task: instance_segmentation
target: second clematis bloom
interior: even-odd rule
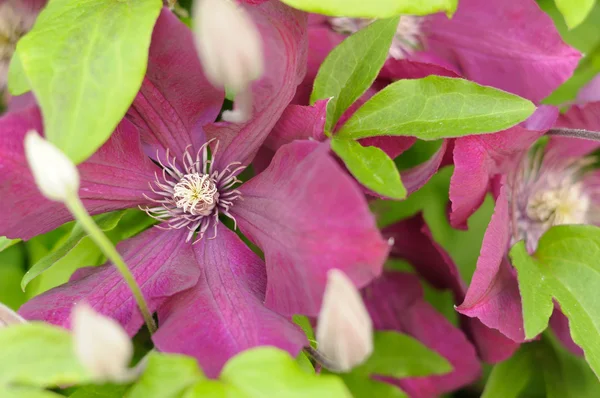
[[[246,348],[271,344],[296,355],[307,342],[303,332],[290,321],[292,314],[318,315],[329,268],[342,269],[357,286],[364,286],[380,273],[389,248],[377,228],[360,189],[329,156],[327,147],[316,142],[299,142],[281,147],[265,171],[239,186],[237,175],[250,163],[267,134],[291,98],[304,73],[305,15],[274,0],[245,8],[261,32],[265,53],[279,61],[268,65],[264,77],[252,85],[256,99],[252,119],[245,124],[212,123],[219,114],[224,94],[207,83],[197,58],[191,32],[167,10],[163,10],[153,33],[147,75],[130,111],[107,143],[93,156],[78,167],[82,179],[79,195],[90,214],[140,206],[163,223],[121,243],[117,247],[141,288],[151,310],[157,312],[159,328],[152,338],[158,350],[195,356],[208,376],[216,376],[227,359]],[[53,229],[70,219],[65,208],[40,196],[26,167],[21,141],[28,129],[42,130],[39,110],[34,106],[0,118],[0,166],[7,180],[18,174],[18,186],[0,183],[0,203],[15,210],[0,217],[0,235],[26,239]],[[70,327],[69,315],[74,304],[83,300],[98,312],[118,320],[130,336],[137,332],[143,321],[128,288],[112,264],[78,271],[68,283],[31,300],[19,310],[24,317]],[[263,250],[264,261],[219,219],[221,215],[233,219],[244,235]]]

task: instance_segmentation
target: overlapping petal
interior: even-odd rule
[[[196,150],[206,141],[202,126],[215,121],[220,111],[224,98],[224,91],[216,89],[209,83],[203,73],[190,29],[177,18],[172,12],[165,8],[161,13],[154,28],[149,52],[148,69],[141,88],[126,116],[139,128],[147,155],[156,158],[156,150],[161,155],[167,149],[179,159],[190,144]]]
[[[367,206],[365,198],[356,184],[329,155],[327,144],[307,141],[296,141],[280,148],[267,169],[240,187],[243,199],[232,210],[242,231],[265,252],[268,281],[265,301],[267,306],[285,315],[299,314],[316,315],[319,309],[326,281],[326,274],[329,269],[337,268],[345,272],[357,286],[364,286],[379,274],[388,252],[388,246],[375,226],[374,219]]]
[[[398,272],[386,272],[364,290],[363,295],[366,305],[373,320],[375,328],[379,330],[393,330],[411,335],[433,350],[445,357],[452,365],[454,370],[449,374],[437,376],[400,379],[378,376],[377,378],[389,383],[397,385],[405,391],[412,397],[436,397],[471,383],[479,377],[481,368],[475,349],[460,330],[452,325],[447,319],[424,300],[418,277],[410,274]]]
[[[50,201],[41,195],[31,174],[25,157],[23,143],[25,134],[32,128],[42,133],[42,122],[38,107],[34,104],[17,111],[9,113],[0,119],[0,206],[11,211],[4,211],[0,216],[0,236],[26,239],[51,230],[70,220],[71,216],[62,203]],[[110,138],[92,157],[79,166],[81,181],[80,196],[89,211],[94,214],[138,206],[147,202],[143,195],[154,196],[147,183],[152,180],[157,168],[143,155],[137,131],[129,122],[123,121]]]
[[[194,247],[198,265],[201,269],[201,276],[196,286],[171,299],[159,309],[160,328],[152,338],[160,351],[183,353],[197,358],[204,372],[211,377],[216,377],[227,360],[243,350],[262,345],[272,345],[296,355],[307,342],[304,333],[288,319],[266,308],[263,303],[267,280],[263,261],[254,253],[232,231],[219,224],[217,240],[204,239]]]
[[[218,122],[206,127],[208,138],[218,138],[220,155],[216,161],[216,168],[223,168],[233,162],[239,162],[245,165],[249,164],[295,94],[296,86],[301,82],[306,70],[307,37],[306,32],[306,14],[293,9],[278,1],[273,0],[254,6],[246,6],[246,10],[253,20],[260,32],[263,40],[264,57],[268,60],[263,77],[252,84],[253,110],[251,121],[241,124]]]
[[[85,268],[77,272],[69,283],[60,286],[32,299],[21,307],[20,314],[30,320],[40,320],[65,327],[70,327],[70,313],[76,303],[86,301],[95,311],[118,320],[130,335],[135,334],[144,322],[130,290],[121,275],[113,265],[109,263],[104,266]],[[192,248],[185,240],[186,230],[178,230],[164,231],[156,228],[152,228],[135,237],[120,243],[117,248],[140,286],[150,310],[154,311],[171,296],[194,286],[198,280],[200,273]]]

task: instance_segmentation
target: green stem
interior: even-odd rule
[[[156,326],[140,288],[132,274],[113,244],[96,224],[85,208],[78,196],[75,195],[67,200],[65,203],[68,208],[75,218],[110,261],[111,261],[121,274],[133,293],[133,296],[142,314],[148,329],[152,335],[156,330]]]

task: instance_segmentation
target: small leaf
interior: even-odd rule
[[[121,397],[125,396],[125,392],[129,389],[129,385],[102,384],[104,385],[90,385],[78,388],[73,394],[69,395],[69,398],[108,398]]]
[[[0,361],[0,386],[11,384],[19,384],[43,387],[52,387],[89,382],[91,378],[76,358],[71,335],[67,330],[41,323],[25,323],[0,329],[0,351],[2,355],[2,361]]]
[[[242,392],[249,398],[256,397],[338,397],[351,398],[344,384],[338,377],[330,375],[312,375],[302,370],[296,362],[286,352],[270,347],[261,347],[242,352],[230,360],[225,366],[220,376],[220,380]]]
[[[536,108],[530,101],[515,95],[491,87],[483,86],[463,79],[434,76],[430,76],[422,79],[400,80],[385,87],[357,110],[338,132],[339,137],[355,139],[376,136],[413,136],[425,140],[432,140],[476,134],[497,132],[513,126],[529,117]]]
[[[588,225],[562,225],[551,228],[541,238],[534,256],[537,261],[533,261],[525,256],[523,244],[518,245],[511,251],[513,262],[518,271],[519,286],[523,299],[523,314],[526,332],[526,337],[530,338],[543,325],[553,298],[557,300],[564,314],[568,317],[571,335],[575,343],[583,349],[586,359],[596,376],[600,376],[600,307],[598,303],[598,286],[600,286],[600,265],[597,260],[600,256],[600,228]],[[529,284],[536,284],[541,292],[534,294],[529,291]],[[541,311],[542,315],[536,313]]]
[[[311,105],[318,100],[331,98],[327,105],[327,113],[325,131],[332,131],[341,115],[369,88],[377,76],[387,57],[389,49],[397,27],[399,19],[397,17],[374,22],[347,38],[332,50],[320,67],[314,83],[313,91],[311,95]]]
[[[190,357],[152,352],[149,355],[147,364],[143,374],[137,382],[125,396],[127,398],[175,398],[180,397],[183,392],[196,383],[206,378],[203,373],[199,368],[196,360]]]
[[[5,237],[0,236],[0,252],[1,252],[10,247],[20,242],[22,241],[19,239],[9,239]]]
[[[573,29],[584,21],[591,11],[595,3],[595,0],[555,0],[557,7],[561,13],[564,17],[566,23],[569,29]]]
[[[217,380],[205,380],[199,382],[187,390],[182,396],[182,398],[248,398],[249,396],[232,386]]]
[[[3,398],[61,398],[64,396],[59,394],[49,391],[20,386],[0,386],[0,396]]]
[[[24,276],[21,282],[21,287],[24,291],[26,286],[35,278],[47,270],[73,250],[87,234],[77,222],[74,226],[68,239],[34,264]],[[102,230],[107,231],[114,229],[117,225],[125,213],[125,211],[117,211],[103,214],[94,217],[97,224]]]
[[[68,155],[74,162],[79,163],[87,158],[106,141],[128,109],[141,85],[146,69],[152,29],[161,9],[162,0],[123,0],[117,1],[95,0],[52,0],[42,11],[38,17],[33,29],[18,42],[17,51],[21,64],[42,111],[46,137]],[[13,87],[22,88],[21,80],[13,78]]]
[[[457,0],[371,0],[367,1],[361,0],[282,0],[282,2],[298,9],[309,12],[327,15],[369,18],[385,18],[401,14],[420,15],[425,15],[440,12],[446,12],[449,16],[455,12],[457,5]]]
[[[535,368],[535,360],[531,345],[523,345],[520,350],[507,360],[494,366],[483,391],[482,398],[518,398],[527,385]]]
[[[12,58],[9,66],[8,77],[8,88],[11,95],[16,96],[21,95],[31,90],[30,86],[30,82],[25,74],[19,55],[18,51],[15,51]]]
[[[366,374],[375,374],[397,378],[416,377],[445,374],[451,372],[453,368],[446,358],[434,351],[430,349],[417,340],[410,336],[390,331],[378,332],[375,334],[373,355],[362,365],[354,370],[355,372]]]
[[[371,398],[375,397],[396,398],[409,398],[399,387],[370,378],[353,372],[349,374],[342,374],[341,377],[352,394],[353,398]]]
[[[401,181],[400,173],[397,169],[393,160],[379,148],[371,146],[369,147],[364,147],[354,140],[345,139],[334,137],[331,142],[331,146],[333,150],[344,162],[347,168],[358,181],[366,187],[381,195],[395,199],[405,199],[407,192]]]

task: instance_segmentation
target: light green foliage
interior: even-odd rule
[[[533,258],[528,256],[522,241],[513,247],[510,253],[513,263],[518,272],[519,286],[523,303],[523,313],[526,338],[532,338],[546,328],[553,307],[552,298],[556,299],[565,315],[569,318],[572,338],[584,350],[586,359],[596,375],[600,375],[600,297],[597,290],[600,285],[600,228],[586,225],[558,226],[552,228],[542,236]]]
[[[405,199],[407,192],[401,180],[400,174],[395,165],[394,161],[384,152],[380,149],[374,146],[364,147],[356,141],[352,140],[334,137],[331,142],[331,147],[336,154],[342,159],[348,169],[357,180],[363,185],[377,193],[392,199]]]
[[[457,6],[457,0],[371,0],[367,1],[361,0],[282,0],[282,2],[299,9],[310,12],[328,15],[370,18],[383,18],[401,14],[425,15],[437,12],[445,12],[449,15],[453,14]]]
[[[535,359],[533,355],[533,347],[530,345],[524,345],[521,349],[514,354],[511,358],[494,366],[483,391],[482,398],[517,398],[522,391],[524,390],[530,379],[534,370]]]
[[[374,22],[344,40],[340,45],[333,49],[322,64],[315,79],[313,90],[311,94],[311,103],[321,99],[331,98],[328,103],[325,130],[332,131],[341,115],[369,88],[377,76],[387,57],[390,46],[398,24],[399,17]]]
[[[526,119],[535,111],[535,107],[530,101],[509,93],[462,79],[434,76],[430,76],[422,79],[400,80],[389,85],[374,96],[355,112],[339,131],[338,136],[355,139],[376,136],[413,136],[425,140],[432,140],[476,134],[496,132],[510,127]]]
[[[141,85],[146,69],[151,32],[162,5],[161,0],[52,0],[40,14],[33,29],[19,41],[17,48],[17,60],[25,77],[19,71],[19,66],[13,62],[10,87],[21,92],[28,86],[32,89],[42,110],[46,137],[61,149],[74,161],[78,163],[84,160],[106,141],[129,107]]]
[[[89,376],[76,358],[73,346],[72,338],[67,330],[41,323],[27,323],[0,329],[0,351],[2,355],[2,361],[0,361],[0,387],[13,384],[42,387],[52,387],[89,382]]]
[[[567,26],[571,29],[576,27],[584,21],[591,11],[595,3],[595,0],[555,0],[557,7],[563,15],[566,22]]]
[[[1,252],[10,247],[20,242],[22,240],[18,239],[9,239],[5,237],[0,236],[0,252]]]

